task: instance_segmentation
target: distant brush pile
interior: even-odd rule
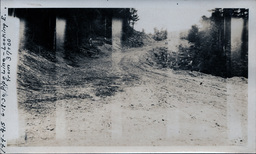
[[[147,45],[153,42],[153,39],[148,36],[148,35],[143,32],[135,31],[135,29],[130,37],[128,37],[124,42],[123,40],[123,45],[127,47],[142,47],[143,45]]]
[[[102,37],[97,37],[92,40],[91,44],[90,44],[87,42],[80,46],[79,48],[80,54],[81,52],[84,56],[93,58],[97,58],[101,55],[109,55],[110,52],[108,51],[111,51],[112,47],[112,41],[111,39],[107,39]]]

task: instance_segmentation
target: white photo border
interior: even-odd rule
[[[165,7],[182,7],[187,9],[192,8],[197,8],[199,9],[203,7],[222,8],[249,8],[249,55],[248,94],[248,142],[247,146],[173,146],[141,147],[137,146],[135,147],[116,147],[112,146],[108,147],[97,147],[93,146],[83,147],[11,147],[6,146],[5,151],[14,153],[21,152],[56,152],[60,153],[73,152],[77,153],[80,152],[102,152],[106,153],[115,152],[256,152],[255,142],[256,143],[255,137],[256,138],[255,132],[256,122],[255,110],[256,106],[256,60],[255,62],[256,54],[256,1],[254,0],[184,0],[161,0],[157,1],[151,0],[128,0],[124,1],[118,0],[93,0],[89,1],[77,0],[65,0],[61,1],[55,0],[11,0],[13,1],[5,0],[1,0],[1,16],[3,16],[9,8],[107,8],[150,7],[160,8]],[[5,103],[8,105],[8,102]],[[1,28],[2,30],[2,23]]]

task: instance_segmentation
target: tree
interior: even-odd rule
[[[119,9],[114,9],[113,12],[113,17],[117,18],[121,18],[123,21],[123,26],[122,31],[123,29],[122,41],[126,41],[127,39],[133,35],[134,31],[134,25],[139,19],[139,17],[137,13],[137,10],[133,8],[117,8]]]
[[[139,17],[137,13],[137,10],[133,8],[130,9],[129,22],[133,29],[134,27],[135,21],[136,23],[139,19]]]
[[[192,43],[195,43],[198,39],[199,27],[198,29],[197,25],[193,25],[189,31],[187,38],[188,41]]]

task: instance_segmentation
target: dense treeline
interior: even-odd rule
[[[248,9],[213,9],[212,12],[212,16],[208,18],[203,16],[201,21],[203,26],[199,28],[197,25],[193,25],[190,30],[186,38],[192,45],[188,48],[180,47],[180,52],[186,55],[183,59],[183,66],[187,66],[186,69],[196,70],[202,72],[220,76],[225,77],[237,76],[241,76],[248,77],[248,28],[247,24],[248,20]],[[236,59],[234,53],[231,53],[231,18],[242,18],[244,23],[243,25],[242,40],[242,45],[239,57],[241,57],[240,59]],[[231,54],[233,54],[232,57],[234,59],[231,59]],[[228,25],[223,25],[226,23]]]
[[[39,47],[46,50],[50,53],[50,51],[54,52],[56,47],[56,18],[61,18],[66,20],[65,37],[65,50],[67,50],[67,54],[75,53],[80,51],[81,47],[88,46],[90,37],[94,40],[98,40],[101,43],[103,39],[107,43],[111,44],[112,32],[112,18],[118,18],[123,21],[122,34],[122,40],[125,41],[132,35],[134,31],[133,27],[135,22],[139,20],[137,10],[132,8],[67,8],[25,8],[27,9],[19,8],[14,9],[9,9],[9,15],[18,17],[26,22],[25,29],[25,33],[26,39],[25,44],[25,48],[32,50],[36,52],[39,49],[34,49]],[[44,55],[48,55],[45,52]]]

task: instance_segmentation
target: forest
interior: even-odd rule
[[[193,70],[198,70],[207,73],[224,77],[241,76],[248,77],[248,9],[222,9],[218,8],[212,10],[212,16],[208,18],[203,15],[201,20],[203,27],[199,28],[197,25],[193,25],[189,31],[188,35],[186,39],[193,44],[187,49],[189,53],[190,53],[192,62],[191,66]],[[242,41],[240,52],[237,53],[241,55],[230,56],[232,54],[236,54],[234,50],[231,54],[231,47],[236,45],[231,44],[231,37],[230,26],[231,18],[239,18],[243,20]],[[229,30],[227,27],[224,31],[224,26],[229,26]],[[185,48],[181,48],[182,51],[186,50]]]
[[[112,19],[114,18],[121,19],[123,23],[122,26],[122,40],[123,44],[127,44],[126,41],[128,41],[135,46],[142,43],[142,40],[134,39],[132,41],[128,39],[132,36],[135,32],[133,28],[135,22],[139,20],[138,14],[136,9],[132,8],[89,8],[85,9],[81,8],[70,9],[60,8],[45,9],[31,8],[26,9],[18,8],[9,9],[9,15],[14,16],[26,21],[26,38],[24,47],[34,52],[39,51],[39,46],[41,55],[46,57],[54,61],[54,54],[56,50],[56,19],[66,19],[65,38],[65,42],[66,58],[70,58],[75,54],[85,50],[86,48],[89,53],[89,39],[92,38],[96,42],[95,46],[102,45],[103,41],[109,44],[113,43],[112,42]]]
[[[201,19],[201,26],[197,25],[192,25],[190,30],[180,33],[180,38],[189,42],[189,45],[179,44],[178,52],[173,52],[168,50],[168,48],[158,48],[155,50],[155,54],[158,60],[157,61],[165,67],[169,67],[173,69],[180,69],[184,70],[197,71],[218,76],[225,77],[242,76],[248,78],[248,9],[225,9],[217,8],[211,10],[212,14],[210,17],[202,16]],[[242,23],[241,41],[236,39],[234,43],[235,35],[232,33],[236,33],[236,25],[232,25],[234,30],[235,31],[231,32],[231,17],[234,22],[236,20]],[[153,38],[158,41],[167,39],[166,35],[163,35],[167,32],[163,30],[161,31],[155,29],[154,33]],[[241,44],[240,46],[237,44]]]
[[[27,24],[26,38],[30,38],[25,41],[25,48],[30,49],[35,52],[39,51],[44,56],[54,61],[55,60],[56,40],[56,18],[60,19],[62,18],[66,20],[65,41],[65,58],[72,60],[76,54],[83,53],[90,58],[93,54],[98,53],[97,45],[102,45],[103,42],[112,45],[112,18],[122,19],[122,45],[129,47],[140,47],[149,42],[150,37],[156,41],[163,41],[168,39],[167,30],[154,28],[154,34],[150,35],[134,30],[134,24],[140,19],[136,9],[132,8],[113,8],[69,9],[20,9],[10,9],[9,14],[20,18],[26,20]],[[211,17],[202,16],[201,21],[202,28],[197,25],[192,25],[191,29],[181,38],[186,40],[190,43],[190,47],[179,46],[178,56],[178,60],[174,61],[172,59],[178,55],[169,55],[172,53],[167,51],[168,49],[163,48],[156,53],[170,58],[159,58],[163,61],[159,63],[170,63],[163,65],[176,69],[187,69],[193,71],[198,71],[224,77],[241,76],[248,77],[248,9],[225,9],[217,8],[212,10]],[[243,20],[244,27],[242,34],[242,46],[238,55],[231,57],[231,32],[226,32],[232,28],[230,26],[224,30],[224,21],[230,24],[232,18],[238,18]],[[93,39],[95,45],[90,47],[89,38]]]

